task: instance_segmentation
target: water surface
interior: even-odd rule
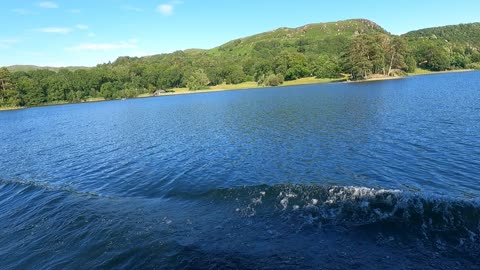
[[[2,269],[219,268],[289,268],[376,269],[380,267],[458,269],[478,267],[480,251],[480,72],[412,77],[391,81],[349,84],[343,83],[222,92],[118,101],[33,108],[0,113],[0,260]]]

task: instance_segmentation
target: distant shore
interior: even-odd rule
[[[344,82],[347,83],[361,83],[378,81],[402,79],[411,76],[417,76],[463,72],[468,72],[475,71],[472,69],[452,70],[435,72],[421,69],[417,69],[415,73],[408,73],[407,76],[375,76],[365,80],[355,81],[350,81],[346,76],[341,78],[333,79],[319,79],[312,77],[303,78],[291,81],[286,81],[281,85],[276,87],[283,87],[299,85],[319,84]],[[209,88],[195,91],[191,91],[186,88],[175,88],[170,92],[163,93],[157,96],[153,96],[153,94],[143,94],[136,97],[137,98],[144,98],[179,95],[204,93],[225,91],[234,90],[244,90],[264,88],[272,88],[265,86],[259,86],[256,82],[250,81],[238,84],[223,84],[210,87]],[[59,105],[85,103],[111,101],[101,98],[91,98],[84,101],[72,103],[58,103],[46,104],[38,106],[32,106],[35,107],[52,106]],[[0,107],[0,111],[8,111],[25,109],[30,107]]]

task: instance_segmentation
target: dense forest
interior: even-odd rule
[[[169,89],[185,87],[193,91],[220,84],[236,84],[248,81],[256,81],[259,85],[272,86],[280,85],[285,81],[307,77],[328,78],[344,77],[346,73],[352,80],[362,80],[376,74],[384,76],[400,76],[419,68],[435,71],[470,68],[480,68],[480,23],[432,28],[414,31],[401,36],[392,35],[376,24],[368,20],[358,19],[330,23],[312,24],[297,28],[281,28],[273,31],[235,40],[209,50],[193,49],[171,53],[138,58],[132,57],[120,57],[114,63],[100,64],[93,68],[82,68],[40,69],[30,68],[19,71],[11,71],[6,68],[0,68],[0,107],[12,107],[85,101],[94,98],[113,99],[137,97],[142,94],[152,93],[158,89]]]

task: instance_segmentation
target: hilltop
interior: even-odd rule
[[[231,54],[239,56],[244,56],[253,54],[272,55],[283,49],[307,53],[328,54],[332,55],[341,53],[349,39],[355,35],[362,34],[381,33],[388,34],[385,30],[377,24],[371,21],[364,19],[353,19],[343,21],[324,23],[309,24],[296,28],[288,28],[284,27],[271,31],[231,41],[211,50],[210,53]]]

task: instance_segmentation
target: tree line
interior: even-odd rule
[[[248,81],[256,81],[259,85],[272,86],[280,85],[285,81],[314,76],[318,78],[339,78],[347,75],[353,80],[363,80],[374,74],[380,74],[385,76],[400,75],[406,72],[412,72],[418,67],[434,71],[461,68],[480,68],[480,53],[474,48],[464,45],[445,44],[443,40],[394,36],[384,33],[361,33],[355,35],[350,39],[338,39],[330,45],[336,48],[325,49],[325,53],[309,50],[313,42],[300,40],[293,46],[283,46],[274,40],[269,42],[262,41],[255,44],[252,53],[236,54],[228,51],[214,50],[201,50],[179,51],[172,53],[139,58],[121,57],[112,63],[102,64],[92,68],[75,70],[61,69],[57,72],[48,70],[34,70],[26,72],[10,72],[5,68],[0,68],[0,107],[33,106],[47,104],[79,102],[94,98],[115,99],[136,97],[142,94],[152,93],[158,89],[169,89],[186,87],[193,91],[221,84],[236,84]]]

